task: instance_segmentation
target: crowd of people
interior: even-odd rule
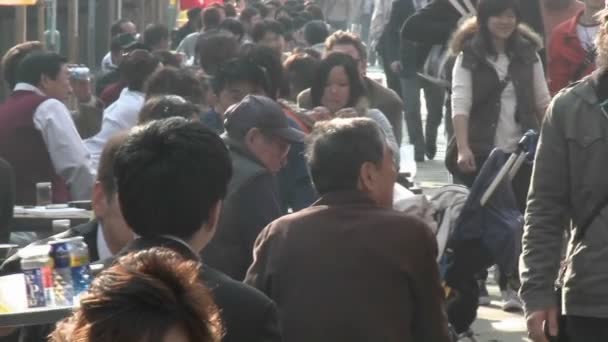
[[[403,141],[407,135],[417,162],[435,159],[441,120],[450,139],[445,162],[456,183],[472,188],[493,149],[514,153],[527,130],[541,131],[535,162],[524,164],[510,181],[518,208],[525,216],[519,271],[495,269],[505,311],[524,310],[531,340],[549,342],[549,336],[566,336],[572,341],[606,341],[608,337],[605,257],[608,244],[602,212],[608,201],[601,169],[606,164],[608,31],[608,2],[595,0],[406,0],[224,1],[188,9],[187,22],[174,30],[156,22],[140,30],[127,18],[112,24],[110,47],[99,66],[81,67],[34,41],[16,45],[1,58],[2,77],[12,91],[0,105],[0,189],[0,240],[9,242],[12,205],[36,205],[36,183],[51,182],[53,203],[90,199],[94,220],[30,243],[36,246],[67,237],[82,236],[89,247],[90,260],[103,266],[72,316],[54,325],[0,329],[0,341],[146,341],[456,341],[470,336],[478,305],[488,305],[485,268],[473,274],[459,287],[446,288],[438,262],[438,245],[432,230],[419,218],[393,209]],[[0,275],[21,272],[20,253],[0,265]],[[386,86],[369,77],[367,68],[377,62],[385,69]],[[421,90],[426,99],[426,126],[421,115]],[[562,287],[556,298],[555,282]]]

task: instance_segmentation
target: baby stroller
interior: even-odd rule
[[[507,274],[515,274],[517,270],[517,262],[521,249],[521,236],[523,228],[523,216],[514,195],[511,181],[525,162],[532,163],[538,137],[537,133],[530,131],[524,135],[515,152],[510,155],[496,148],[484,164],[456,218],[446,222],[449,217],[439,216],[437,233],[439,249],[439,265],[447,296],[447,311],[450,324],[458,335],[475,342],[470,327],[476,317],[478,306],[479,291],[475,275],[495,264]]]
[[[458,185],[448,185],[441,188],[428,197],[423,195],[416,196],[404,189],[395,193],[394,208],[422,219],[436,235],[438,249],[438,261],[447,299],[448,319],[459,340],[467,338],[471,341],[475,341],[470,327],[476,318],[478,306],[479,292],[476,275],[493,265],[497,265],[507,274],[516,273],[516,264],[521,248],[520,243],[523,224],[523,216],[518,205],[510,182],[524,162],[532,163],[538,137],[537,133],[530,131],[525,134],[514,153],[510,155],[500,150],[494,150],[484,164],[471,189]]]

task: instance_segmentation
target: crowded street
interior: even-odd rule
[[[608,0],[0,0],[0,342],[518,342],[608,342],[608,181],[603,172],[608,164]]]

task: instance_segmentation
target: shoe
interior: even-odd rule
[[[479,299],[478,301],[480,306],[489,306],[491,303],[491,299],[488,292],[485,282],[486,281],[480,280],[478,281],[479,289]]]
[[[521,301],[517,294],[514,290],[509,289],[505,291],[501,291],[502,300],[503,302],[502,306],[502,310],[506,312],[510,312],[523,311],[523,306]]]

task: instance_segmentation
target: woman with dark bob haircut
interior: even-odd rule
[[[377,109],[369,108],[362,79],[361,78],[355,61],[350,55],[334,52],[321,61],[316,70],[310,90],[312,104],[315,108],[312,112],[316,120],[323,119],[330,119],[336,117],[369,117],[379,125],[385,133],[396,162],[399,162],[399,150],[392,126],[384,114]]]
[[[313,106],[323,106],[334,113],[344,108],[355,107],[364,95],[364,86],[359,74],[356,63],[353,58],[348,55],[341,53],[333,53],[322,60],[316,72],[311,89],[311,98]]]
[[[124,341],[153,342],[220,342],[222,330],[217,309],[208,290],[202,284],[199,278],[200,264],[194,261],[187,261],[173,251],[163,248],[154,248],[132,253],[120,258],[113,266],[103,271],[93,282],[89,292],[82,297],[79,307],[71,317],[58,324],[56,329],[50,336],[51,342],[119,342]]]

